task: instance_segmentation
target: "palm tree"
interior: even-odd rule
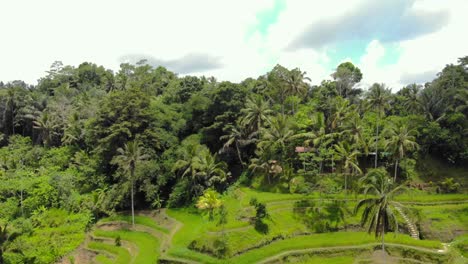
[[[368,233],[374,232],[376,238],[380,236],[382,239],[382,250],[385,251],[385,242],[384,237],[386,232],[391,229],[397,232],[398,230],[398,222],[394,212],[395,206],[402,206],[393,200],[395,195],[404,188],[401,186],[395,186],[393,181],[389,178],[385,169],[371,169],[367,175],[360,180],[363,184],[364,194],[374,194],[375,197],[366,198],[359,201],[354,210],[354,215],[362,208],[364,208],[361,217],[361,226],[367,226]]]
[[[286,145],[290,142],[297,137],[294,130],[293,131],[291,120],[287,116],[283,115],[279,115],[278,117],[272,118],[270,124],[269,128],[262,130],[262,136],[261,140],[259,144],[262,145],[270,145],[277,149],[279,149],[283,158],[286,154]]]
[[[180,149],[182,153],[180,157],[174,164],[172,167],[172,171],[182,177],[187,177],[189,176],[193,178],[196,172],[195,168],[193,165],[194,159],[201,150],[202,146],[198,143],[190,142],[183,142],[183,148]]]
[[[248,167],[253,173],[258,172],[262,174],[267,176],[269,185],[271,183],[269,169],[270,171],[270,164],[268,163],[269,157],[269,151],[268,147],[270,147],[271,146],[266,146],[258,145],[256,150],[255,151],[256,158],[252,158],[250,161],[249,167]]]
[[[208,149],[205,149],[198,154],[198,155],[194,157],[192,166],[194,167],[195,171],[194,178],[193,180],[197,182],[201,182],[207,187],[212,187],[214,183],[221,183],[225,181],[227,175],[225,171],[228,165],[224,162],[217,162],[217,155],[212,155]]]
[[[7,125],[7,116],[9,115],[11,122],[11,134],[15,134],[15,123],[16,109],[17,101],[18,99],[14,88],[9,88],[5,93],[5,98],[3,116],[3,122],[5,122],[5,128]],[[7,128],[6,133],[8,133],[8,129]]]
[[[289,71],[284,80],[287,84],[287,94],[295,96],[302,97],[307,93],[309,89],[309,85],[305,82],[306,80],[311,81],[311,79],[307,77],[305,77],[306,73],[297,68],[293,69],[294,70]],[[294,115],[294,104],[293,102],[292,109],[292,111]]]
[[[336,151],[336,153],[338,157],[343,163],[343,169],[345,172],[345,192],[347,192],[347,175],[349,174],[353,175],[355,171],[359,173],[359,174],[363,172],[362,171],[359,166],[357,158],[360,154],[359,151],[351,149],[350,145],[345,142],[340,142],[339,144],[335,144],[334,147]]]
[[[242,166],[246,165],[245,164],[242,159],[242,155],[240,150],[240,146],[241,147],[251,144],[256,140],[252,137],[257,133],[253,133],[249,135],[247,134],[247,130],[243,127],[235,126],[231,125],[227,127],[228,133],[228,134],[220,137],[220,140],[227,140],[223,146],[222,150],[224,151],[225,150],[233,145],[234,145],[237,152],[238,158]]]
[[[364,150],[364,151],[367,155],[368,149],[367,145],[364,139],[364,127],[362,124],[362,120],[359,114],[355,111],[354,111],[349,114],[349,117],[344,124],[344,128],[343,132],[350,141],[351,142],[356,146],[361,146]]]
[[[259,131],[264,125],[264,124],[268,122],[270,117],[273,112],[270,108],[269,102],[263,100],[263,98],[259,96],[254,96],[256,97],[251,97],[247,99],[246,103],[245,108],[240,111],[244,114],[241,120],[241,125],[245,126],[253,132]]]
[[[438,121],[444,118],[445,116],[448,104],[447,104],[445,99],[444,92],[439,86],[432,85],[421,91],[420,99],[421,107],[422,111],[429,120],[434,121]]]
[[[403,95],[404,96],[404,100],[403,104],[408,112],[411,113],[418,113],[421,108],[421,105],[419,97],[421,89],[422,88],[418,85],[416,84],[412,84],[402,89],[399,93]]]
[[[79,116],[78,112],[74,112],[69,118],[68,122],[66,124],[66,128],[65,126],[64,131],[62,139],[63,144],[70,145],[80,142],[83,139],[84,135],[84,128]]]
[[[213,220],[214,216],[214,210],[222,206],[222,201],[219,197],[219,193],[212,189],[209,189],[205,190],[202,196],[200,196],[196,204],[196,208],[203,210],[208,210],[209,214],[209,221]]]
[[[397,125],[392,123],[384,132],[385,135],[388,135],[389,139],[385,142],[385,148],[391,151],[395,157],[394,180],[395,182],[396,180],[398,166],[398,162],[403,159],[407,151],[417,150],[418,146],[415,136],[417,135],[417,131],[408,127],[408,126],[403,124]]]
[[[132,222],[133,227],[135,223],[134,220],[134,189],[135,175],[135,171],[139,163],[144,160],[148,158],[148,155],[144,154],[143,149],[140,145],[140,142],[136,139],[129,142],[124,145],[124,148],[118,148],[117,151],[119,153],[112,161],[113,164],[116,164],[126,173],[131,186],[131,202]]]
[[[333,110],[333,112],[330,117],[330,131],[334,131],[337,127],[340,127],[344,120],[345,120],[349,113],[352,109],[349,105],[349,100],[341,97],[337,97],[334,101]]]
[[[382,114],[384,114],[386,109],[389,108],[389,101],[391,94],[390,89],[386,88],[384,84],[380,84],[374,83],[370,89],[367,96],[369,101],[369,105],[376,110],[377,114],[376,127],[376,136],[375,149],[376,147],[375,156],[375,169],[377,166],[378,155],[379,133],[379,125],[380,119]]]
[[[45,146],[50,146],[54,136],[59,134],[56,131],[59,126],[52,117],[50,117],[48,113],[44,110],[37,119],[33,121],[33,128],[39,130],[40,132],[40,137],[42,141]]]

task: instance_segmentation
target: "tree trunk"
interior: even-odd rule
[[[345,195],[347,195],[347,173],[345,173]]]
[[[132,169],[131,174],[131,205],[132,221],[132,227],[136,226],[135,225],[134,214],[134,187],[133,176],[134,172]]]
[[[385,263],[385,254],[386,256],[385,249],[385,242],[384,238],[385,234],[385,224],[383,221],[382,227],[382,253],[383,253],[382,255],[384,259],[382,260],[384,260],[383,263]],[[384,221],[386,220],[382,220]]]
[[[397,158],[395,162],[394,173],[394,181],[396,184],[396,179],[397,175],[398,167],[399,160]]]
[[[374,167],[377,168],[378,152],[379,133],[379,124],[380,114],[379,112],[378,117],[376,124],[377,125],[376,140],[376,147],[375,156]]]
[[[235,143],[238,156],[240,162],[242,167],[244,167],[244,165],[243,161],[241,157],[240,149],[239,149],[237,141]]]

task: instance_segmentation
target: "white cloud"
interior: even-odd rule
[[[257,23],[257,13],[273,6],[273,0],[257,1],[242,0],[234,1],[207,0],[201,1],[157,1],[141,0],[135,1],[87,0],[77,1],[51,0],[31,1],[0,1],[0,35],[0,80],[7,81],[21,79],[33,83],[44,74],[54,60],[61,60],[66,64],[77,65],[84,61],[91,61],[117,71],[120,57],[129,54],[146,54],[163,61],[171,61],[189,54],[205,54],[219,58],[224,67],[194,74],[212,75],[221,80],[239,81],[247,77],[257,77],[279,63],[291,68],[298,67],[307,72],[313,83],[317,84],[330,75],[336,65],[330,65],[331,58],[326,48],[321,50],[305,49],[298,51],[286,51],[286,47],[311,24],[325,17],[340,17],[364,0],[341,1],[337,0],[319,1],[298,0],[286,2],[286,8],[280,14],[276,23],[270,26],[266,36],[254,32],[248,39],[246,33]],[[395,65],[382,66],[377,62],[388,52],[378,39],[369,43],[365,54],[356,63],[363,71],[364,83],[385,82],[397,90],[403,85],[401,76],[415,76],[420,73],[438,71],[446,64],[455,62],[457,58],[468,54],[468,38],[465,33],[468,20],[464,13],[468,8],[468,0],[418,0],[413,8],[423,11],[449,10],[450,20],[447,26],[434,33],[399,43],[401,54]]]

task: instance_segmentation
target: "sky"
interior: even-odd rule
[[[117,71],[122,62],[135,63],[144,58],[153,66],[161,65],[181,75],[213,76],[220,80],[238,82],[249,77],[257,77],[269,71],[278,63],[289,68],[297,67],[306,72],[312,84],[318,84],[325,79],[331,79],[330,75],[341,62],[350,61],[361,69],[364,75],[361,85],[365,87],[375,82],[384,83],[396,91],[408,83],[423,83],[432,80],[445,65],[457,62],[457,58],[468,55],[468,33],[467,0],[329,0],[325,1],[305,0],[196,0],[174,0],[170,1],[148,0],[123,1],[117,0],[18,0],[14,1],[0,0],[0,81],[22,80],[35,85],[38,79],[44,76],[54,61],[76,66],[85,61],[92,62]]]

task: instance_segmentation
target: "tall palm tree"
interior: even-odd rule
[[[386,232],[391,229],[397,232],[398,230],[398,222],[394,210],[396,206],[400,206],[402,205],[394,201],[394,196],[400,192],[403,188],[402,186],[395,186],[394,183],[388,175],[385,169],[371,169],[366,176],[360,179],[363,184],[364,194],[372,194],[376,196],[363,199],[358,202],[354,210],[355,215],[362,207],[361,224],[363,226],[367,226],[368,233],[374,232],[376,238],[380,236],[382,239],[382,250],[385,251],[385,242],[384,237]]]
[[[226,171],[227,165],[224,161],[217,162],[217,155],[212,155],[208,149],[205,149],[198,154],[198,155],[194,157],[193,164],[195,171],[195,181],[203,183],[207,187],[212,187],[214,183],[221,183],[225,181],[227,176]]]
[[[417,131],[408,127],[407,125],[403,124],[398,125],[396,124],[391,124],[383,133],[389,137],[385,144],[385,148],[391,151],[395,158],[394,177],[394,181],[396,181],[397,172],[398,166],[398,162],[405,157],[406,152],[415,150],[418,148],[418,144],[416,143],[416,139]]]
[[[303,72],[298,68],[296,68],[292,70],[285,76],[285,81],[288,85],[287,88],[288,94],[293,95],[302,96],[306,94],[309,88],[309,85],[305,82],[306,80],[311,81],[311,79],[310,78],[305,76],[307,72]]]
[[[306,80],[311,81],[311,79],[305,76],[307,72],[303,72],[298,68],[296,68],[292,70],[284,77],[286,77],[284,81],[287,83],[287,94],[294,96],[298,96],[300,98],[307,94],[307,93],[309,89],[309,85],[305,82]],[[295,107],[293,102],[292,105],[292,109],[293,115],[295,111]]]
[[[254,142],[255,142],[255,138],[253,136],[257,133],[252,133],[249,135],[244,127],[232,125],[228,126],[228,134],[220,137],[220,140],[226,140],[225,144],[223,146],[222,150],[224,150],[234,145],[238,156],[239,161],[243,167],[245,164],[242,159],[242,155],[240,149],[240,148],[248,145]]]
[[[39,130],[40,132],[40,136],[41,140],[45,146],[50,146],[51,143],[55,135],[59,135],[58,134],[56,130],[60,127],[59,126],[51,116],[45,111],[43,111],[37,119],[33,121],[33,128]]]
[[[194,197],[200,195],[206,187],[211,187],[216,183],[221,183],[225,181],[227,176],[226,172],[227,164],[224,162],[218,162],[216,155],[212,155],[206,147],[197,143],[189,142],[191,143],[186,144],[181,157],[175,163],[172,168],[173,172],[178,173],[182,177],[187,178],[190,182],[191,193]]]
[[[83,139],[84,135],[84,126],[80,119],[78,112],[74,112],[69,118],[68,122],[66,124],[62,138],[62,140],[63,144],[70,145],[80,142]]]
[[[182,154],[178,160],[174,163],[172,167],[172,171],[182,177],[195,177],[196,170],[194,166],[194,160],[197,155],[203,148],[199,143],[189,142],[184,144],[184,141],[181,150]]]
[[[376,128],[375,157],[374,166],[376,169],[377,165],[378,155],[379,133],[379,125],[380,119],[382,114],[385,114],[385,110],[390,107],[389,102],[391,94],[391,89],[386,88],[384,84],[380,84],[375,83],[371,87],[368,92],[367,96],[369,103],[370,107],[374,109],[377,113]]]
[[[421,91],[420,99],[421,107],[423,113],[429,120],[434,121],[438,121],[444,118],[448,107],[448,105],[445,98],[444,91],[439,87],[435,85],[432,85]]]
[[[349,104],[350,103],[348,99],[345,99],[341,97],[337,97],[334,101],[332,113],[330,117],[330,131],[334,131],[337,127],[340,127],[350,111],[352,110]]]
[[[124,145],[124,148],[118,148],[117,151],[119,154],[115,156],[112,162],[117,165],[126,173],[131,186],[131,202],[132,222],[133,227],[135,223],[134,218],[134,189],[135,175],[135,171],[139,163],[144,160],[148,158],[148,155],[144,154],[144,151],[140,144],[140,142],[136,139],[129,142]]]
[[[245,108],[241,110],[243,116],[241,120],[241,125],[245,126],[253,132],[259,131],[264,125],[266,123],[269,121],[270,117],[273,112],[270,108],[268,101],[263,100],[263,98],[259,96],[254,96],[256,97],[251,97],[246,100]]]
[[[403,104],[408,112],[411,113],[418,113],[421,108],[421,104],[419,96],[420,96],[421,86],[420,86],[416,84],[412,84],[404,88],[399,92],[404,96],[404,100]]]
[[[291,120],[287,116],[283,115],[279,115],[271,119],[270,126],[266,129],[262,129],[262,135],[261,140],[259,144],[262,145],[268,145],[272,146],[281,152],[281,157],[282,155],[283,159],[286,154],[286,145],[296,138],[295,130],[293,130]]]
[[[351,143],[363,149],[366,154],[367,154],[368,150],[367,145],[364,138],[364,127],[362,124],[362,119],[359,114],[355,111],[354,111],[349,114],[349,117],[344,124],[344,128],[343,133],[345,137],[349,139]]]
[[[343,169],[345,172],[345,192],[347,192],[347,175],[349,174],[353,175],[355,171],[356,172],[360,174],[362,171],[359,166],[359,164],[357,158],[359,154],[360,156],[360,152],[355,149],[353,151],[350,146],[350,145],[343,141],[338,144],[333,145],[335,149],[338,157],[343,163]]]

